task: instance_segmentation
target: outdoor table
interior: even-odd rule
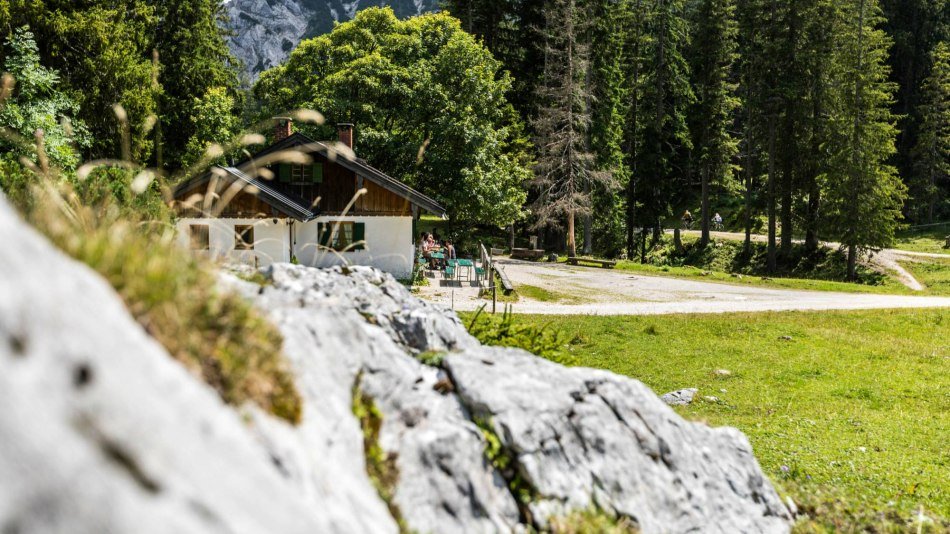
[[[467,280],[471,280],[471,275],[474,268],[474,262],[469,259],[460,259],[455,261],[458,266],[466,268],[467,275],[466,278]]]

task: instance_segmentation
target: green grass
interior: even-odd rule
[[[935,295],[950,295],[950,256],[947,260],[938,259],[923,261],[905,261],[900,264],[907,270],[920,282],[927,287],[926,292]]]
[[[907,251],[918,252],[946,254],[950,257],[950,249],[944,248],[947,236],[950,235],[950,224],[946,225],[914,230],[909,230],[899,233],[895,243],[894,248]]]
[[[518,285],[515,289],[517,294],[522,297],[542,302],[553,302],[565,304],[579,304],[589,301],[579,295],[563,291],[557,291],[530,285]]]
[[[699,401],[677,410],[687,418],[737,427],[747,434],[766,473],[807,510],[817,515],[815,526],[839,531],[873,527],[877,531],[898,531],[909,526],[903,522],[923,506],[926,512],[944,518],[950,517],[950,392],[950,310],[910,310],[861,312],[811,312],[645,317],[516,316],[514,321],[523,328],[545,325],[571,341],[558,359],[609,370],[641,380],[659,393],[687,387],[700,388],[699,398],[715,395],[720,402]],[[727,377],[716,373],[717,368],[731,371]]]

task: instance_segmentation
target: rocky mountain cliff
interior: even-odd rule
[[[5,243],[0,255],[0,481],[0,531],[20,533],[273,533],[524,532],[527,524],[545,531],[551,521],[579,509],[624,518],[643,532],[785,533],[790,530],[791,514],[762,472],[743,433],[685,421],[638,381],[597,370],[564,367],[519,350],[481,346],[450,311],[417,299],[392,277],[370,268],[317,269],[277,264],[265,272],[262,286],[223,274],[221,286],[240,292],[267,314],[284,336],[284,351],[304,403],[301,422],[295,427],[252,406],[227,407],[209,386],[193,377],[133,320],[112,288],[90,269],[66,257],[20,219],[0,197],[0,221]]]
[[[328,32],[332,29],[335,22],[342,22],[352,19],[358,10],[376,6],[391,6],[398,17],[408,17],[435,10],[439,0],[231,0],[226,4],[234,34],[230,43],[232,51],[244,64],[252,80],[262,72],[283,62],[301,40]]]

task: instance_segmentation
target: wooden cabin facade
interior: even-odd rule
[[[295,261],[309,266],[324,267],[342,263],[375,266],[398,277],[411,275],[414,257],[414,221],[425,211],[444,217],[446,212],[437,202],[352,156],[353,126],[346,124],[340,125],[340,143],[351,150],[341,149],[338,143],[316,142],[301,134],[292,132],[289,119],[277,123],[276,142],[235,167],[217,167],[204,176],[185,182],[176,188],[175,197],[179,215],[178,226],[183,244],[202,254],[220,259],[262,266],[270,263]],[[300,162],[287,164],[288,159]]]

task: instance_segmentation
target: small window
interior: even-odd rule
[[[363,250],[365,247],[363,242],[365,238],[365,223],[360,223],[349,221],[335,221],[337,222],[319,223],[320,244],[337,251],[348,251]]]
[[[235,225],[235,249],[240,250],[253,250],[255,241],[254,236],[254,226],[250,225]]]
[[[189,226],[189,232],[191,247],[194,250],[210,250],[210,234],[208,225],[195,224]]]

